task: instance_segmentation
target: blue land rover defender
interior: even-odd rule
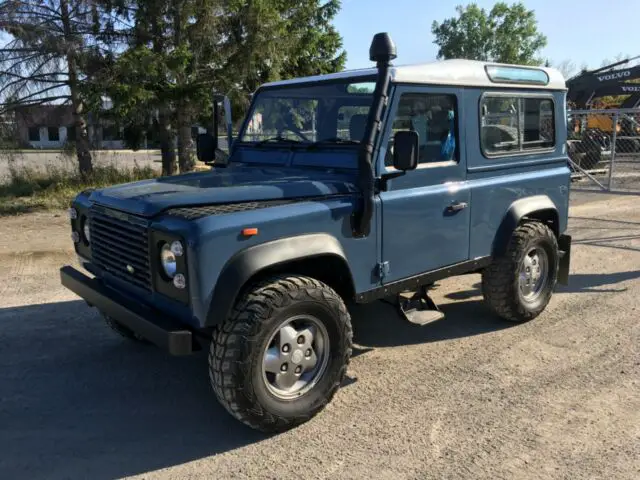
[[[443,316],[428,295],[428,287],[441,278],[473,272],[482,273],[482,289],[487,306],[507,321],[521,322],[536,318],[546,307],[557,282],[567,282],[571,239],[566,234],[570,177],[566,147],[565,81],[557,70],[457,60],[410,66],[392,66],[396,48],[387,34],[376,34],[369,53],[376,68],[269,83],[256,90],[249,112],[224,161],[217,154],[217,128],[197,139],[199,159],[213,164],[212,170],[133,183],[79,193],[70,210],[72,236],[81,264],[90,276],[67,265],[61,269],[61,283],[98,309],[110,327],[131,340],[155,343],[176,356],[207,348],[211,384],[219,402],[237,419],[262,431],[283,431],[308,420],[328,404],[344,378],[353,345],[348,305],[396,297],[399,314],[420,325]]]

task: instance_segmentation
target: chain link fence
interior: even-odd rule
[[[568,120],[568,154],[573,174],[574,185],[609,190],[615,189],[632,190],[640,190],[640,109],[608,109],[604,110],[581,110],[569,111]]]

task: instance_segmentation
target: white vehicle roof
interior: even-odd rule
[[[395,83],[405,83],[439,85],[450,85],[479,87],[524,88],[551,90],[566,90],[565,80],[558,70],[551,68],[501,64],[469,60],[453,59],[421,64],[396,66],[390,66],[391,81]],[[539,72],[545,72],[548,76],[548,83],[544,85],[537,83],[491,81],[487,73],[486,66],[495,67],[512,67],[516,70],[522,71],[527,69]],[[373,76],[377,73],[377,68],[366,68],[368,69],[348,70],[336,73],[290,79],[268,83],[263,86],[282,86],[286,85],[346,78]]]

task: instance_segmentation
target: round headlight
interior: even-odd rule
[[[86,242],[88,245],[90,242],[90,231],[89,222],[87,218],[85,216],[83,223],[83,235]]]
[[[161,248],[160,257],[162,267],[167,277],[172,279],[176,274],[177,267],[176,258],[175,254],[172,251],[170,245],[165,243]]]

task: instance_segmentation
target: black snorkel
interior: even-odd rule
[[[390,76],[389,69],[391,60],[397,58],[396,47],[388,33],[377,33],[373,38],[370,48],[370,60],[375,62],[378,70],[372,105],[369,111],[365,132],[358,158],[359,176],[359,183],[362,193],[362,202],[359,209],[354,212],[353,233],[355,237],[365,237],[369,235],[374,206],[375,182],[375,175],[373,161],[374,147],[377,135],[381,128],[382,115],[387,104]]]

